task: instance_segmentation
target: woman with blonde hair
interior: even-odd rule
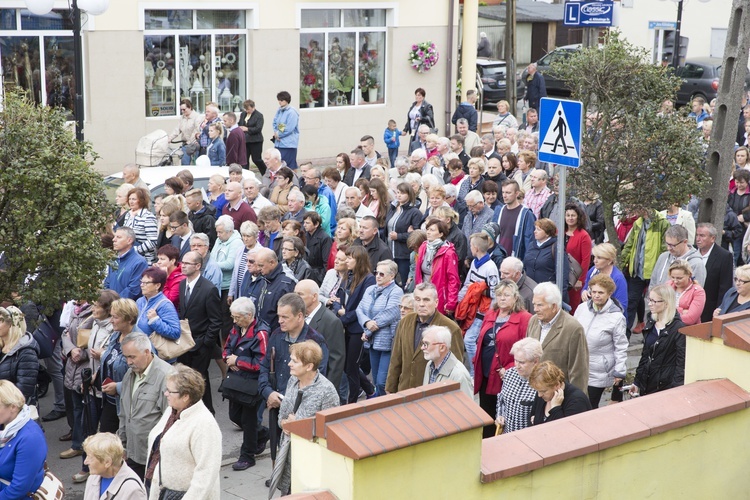
[[[91,472],[86,483],[84,494],[84,500],[92,500],[120,498],[138,500],[146,500],[147,496],[146,489],[138,476],[127,464],[124,459],[125,453],[120,437],[112,433],[98,433],[87,438],[83,443],[83,448],[87,455],[86,464]]]
[[[2,352],[0,359],[0,379],[8,381],[16,385],[23,395],[25,401],[33,406],[36,402],[36,389],[39,366],[39,348],[37,343],[28,332],[24,315],[21,310],[14,306],[4,308],[0,307],[0,348]]]
[[[0,498],[18,500],[34,496],[41,485],[45,475],[45,464],[48,449],[43,431],[33,419],[32,410],[25,402],[25,395],[9,380],[0,380],[0,446]],[[5,323],[5,319],[0,319],[0,323]]]
[[[630,395],[646,395],[679,386],[684,384],[685,354],[686,337],[678,331],[685,325],[677,312],[675,290],[667,283],[653,287],[649,292],[648,303],[649,311],[646,315],[646,322],[643,332],[644,343],[641,358],[636,373],[634,382],[630,390]]]
[[[134,188],[134,185],[127,183],[123,183],[116,189],[115,198],[116,209],[114,213],[115,222],[114,229],[123,226],[126,214],[129,210],[127,193]]]
[[[359,230],[356,219],[345,217],[338,220],[336,229],[334,235],[333,241],[327,262],[327,270],[330,270],[334,268],[336,256],[339,249],[346,250],[357,239]]]
[[[215,418],[202,401],[205,385],[202,375],[193,369],[179,363],[174,366],[174,371],[166,376],[166,395],[168,407],[161,419],[149,433],[148,440],[149,457],[145,475],[146,482],[150,485],[149,496],[151,500],[163,499],[162,492],[178,492],[190,498],[210,500],[218,500],[221,494],[220,485],[220,473],[222,454],[222,435]]]
[[[611,297],[622,306],[625,316],[627,316],[628,302],[628,298],[627,283],[623,273],[616,265],[617,259],[617,249],[610,243],[600,243],[592,248],[593,262],[593,266],[590,267],[586,275],[581,292],[581,297],[582,301],[588,301],[591,297],[589,289],[589,282],[595,275],[602,274],[608,276],[615,282],[615,289]]]
[[[486,171],[486,160],[481,156],[480,158],[473,158],[468,161],[467,166],[469,173],[468,178],[461,184],[458,195],[458,199],[463,200],[469,192],[476,190],[481,192],[482,185],[485,179],[484,174]]]
[[[216,208],[216,212],[215,216],[217,220],[222,213],[223,208],[227,203],[224,193],[226,186],[226,179],[219,174],[214,174],[209,178],[208,185],[208,189],[209,203]]]
[[[687,260],[676,260],[670,266],[668,272],[670,279],[668,283],[675,291],[677,303],[676,308],[681,320],[687,325],[693,325],[699,323],[706,300],[706,295],[705,291],[701,286],[693,277],[692,269]]]
[[[159,230],[156,246],[157,250],[162,247],[171,243],[173,232],[170,228],[169,218],[174,213],[181,210],[187,214],[186,207],[183,207],[178,196],[168,196],[163,199],[159,213],[155,214],[158,216]]]

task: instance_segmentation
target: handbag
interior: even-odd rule
[[[160,358],[167,360],[174,359],[184,354],[190,350],[195,346],[195,342],[192,336],[188,320],[184,319],[180,321],[180,338],[176,340],[169,339],[157,334],[150,335],[150,339]]]
[[[78,348],[85,349],[88,347],[88,343],[92,329],[78,329],[77,334],[76,344]]]
[[[63,500],[65,493],[65,488],[62,482],[51,472],[49,471],[46,461],[44,465],[45,473],[42,483],[35,493],[27,495],[34,500]],[[10,481],[0,478],[0,482],[6,485],[10,485]]]
[[[237,373],[230,371],[223,380],[218,390],[222,393],[224,399],[228,399],[242,404],[251,405],[257,401],[259,392],[257,379],[244,378]]]
[[[180,321],[180,337],[176,340],[169,339],[158,334],[152,333],[149,337],[160,358],[166,360],[174,359],[186,353],[195,346],[195,342],[192,336],[188,320],[184,319]],[[158,308],[160,304],[169,300],[165,299],[155,305],[154,308]]]

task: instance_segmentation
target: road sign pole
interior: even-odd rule
[[[566,174],[567,167],[563,165],[557,165],[558,173],[558,215],[556,223],[558,229],[556,247],[556,283],[562,294],[563,293],[565,280],[567,280],[567,276],[564,276],[564,259],[566,258],[565,247],[565,215],[566,193]]]

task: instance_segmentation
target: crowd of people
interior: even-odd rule
[[[634,212],[615,221],[605,221],[600,200],[557,199],[554,182],[555,166],[537,161],[538,115],[532,107],[520,124],[508,118],[505,102],[492,133],[478,136],[476,119],[456,118],[456,135],[438,137],[425,91],[417,88],[405,129],[397,131],[393,119],[382,136],[389,155],[380,155],[370,134],[324,169],[296,159],[296,146],[284,139],[287,128],[274,125],[276,147],[262,151],[248,140],[243,160],[229,165],[229,177],[213,176],[205,190],[195,187],[189,169],[165,181],[165,194],[152,198],[135,165],[125,165],[111,232],[101,240],[116,253],[96,301],[70,300],[57,318],[63,338],[52,357],[63,361],[61,403],[41,420],[68,417],[70,447],[60,458],[81,457],[81,470],[72,480],[87,483],[86,499],[120,494],[135,499],[188,492],[194,498],[220,498],[221,431],[214,416],[224,406],[212,400],[208,371],[213,361],[222,373],[221,391],[231,422],[242,430],[242,444],[233,470],[247,470],[270,444],[271,456],[288,443],[286,424],[324,409],[451,379],[496,421],[484,429],[484,437],[514,431],[598,407],[609,389],[613,401],[622,400],[630,335],[643,335],[643,353],[628,394],[646,395],[684,384],[685,342],[679,328],[750,307],[750,265],[741,265],[750,249],[738,231],[739,248],[711,223],[696,224],[691,213],[678,206]],[[0,308],[0,476],[13,478],[0,491],[7,498],[20,498],[40,486],[47,446],[34,416],[40,349],[28,331],[37,318],[13,305]],[[210,103],[202,120],[186,99],[178,135],[197,138],[211,157],[212,143],[201,139],[206,126],[219,121]],[[740,164],[730,200],[745,215],[748,173]],[[249,100],[237,126],[251,137],[261,118]],[[289,93],[280,92],[276,124],[296,118]],[[557,238],[564,239],[563,290],[555,286]],[[623,247],[619,262],[615,245],[606,241],[605,228],[614,222]],[[290,490],[288,462],[276,484],[283,493]],[[409,156],[396,155],[400,137],[408,137]],[[251,161],[259,168],[260,176],[246,170]]]

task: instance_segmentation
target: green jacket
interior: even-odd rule
[[[664,217],[654,212],[650,225],[646,232],[646,238],[643,268],[643,275],[644,279],[650,279],[655,265],[660,255],[667,250],[664,235],[670,224]],[[636,247],[639,234],[643,225],[644,220],[641,216],[635,222],[628,236],[622,251],[620,260],[622,264],[622,270],[632,274],[635,268],[635,261],[637,253]]]

